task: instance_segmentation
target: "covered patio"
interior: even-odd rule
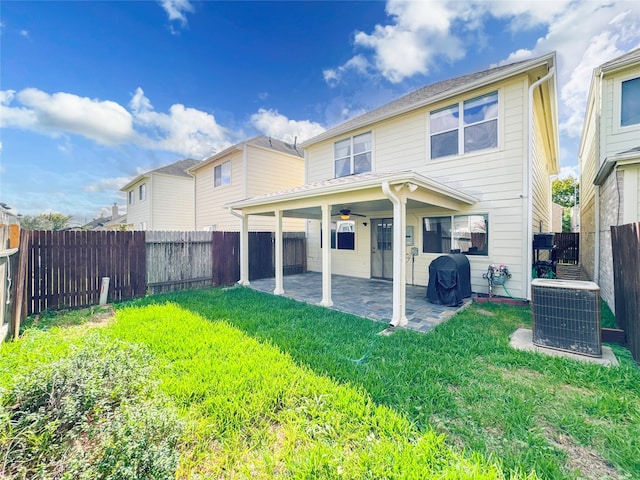
[[[334,274],[331,279],[333,304],[330,308],[373,320],[387,323],[391,320],[393,312],[392,300],[393,296],[393,286],[392,282],[381,280],[357,278]],[[423,332],[427,332],[437,325],[444,322],[460,310],[471,304],[471,298],[466,299],[461,307],[450,307],[429,303],[426,298],[426,287],[406,285],[406,312],[407,324],[402,327],[412,330]],[[300,301],[312,304],[319,304],[322,297],[322,274],[318,272],[311,272],[302,274],[284,276],[284,296]],[[275,286],[275,277],[250,281],[250,287],[256,290],[273,294]]]
[[[420,299],[424,294],[411,294],[407,279],[407,254],[412,250],[418,252],[419,248],[412,243],[407,247],[407,222],[408,210],[427,209],[433,214],[448,215],[475,204],[478,200],[473,196],[430,178],[411,171],[394,173],[364,173],[336,178],[226,204],[229,212],[241,218],[240,253],[240,285],[254,285],[249,280],[248,218],[253,215],[273,217],[275,234],[275,278],[265,289],[277,295],[287,295],[298,299],[290,290],[295,285],[290,276],[285,286],[282,255],[283,217],[302,218],[320,223],[313,243],[320,246],[318,254],[320,259],[311,271],[322,271],[315,277],[320,294],[319,303],[327,308],[337,305],[337,309],[376,319],[387,320],[393,326],[408,327],[410,321],[421,317],[415,313],[423,308],[426,300],[414,303],[413,297]],[[336,239],[337,251],[332,244],[332,223],[335,218],[349,220],[351,215],[359,217],[359,222],[353,224],[355,231],[352,237],[362,239],[358,249],[355,243],[344,249],[354,252],[349,256],[338,257],[339,243]],[[350,309],[349,292],[359,292],[365,296],[375,282],[367,278],[384,278],[393,281],[380,284],[390,293],[370,296],[371,305],[364,313],[360,303]],[[439,323],[440,311],[435,315],[423,314],[424,319],[433,318],[432,326]],[[376,238],[372,238],[373,219],[381,223]],[[344,286],[332,284],[334,277],[340,283],[341,275],[353,273],[344,278]],[[355,287],[356,282],[364,282],[362,291]],[[312,291],[306,279],[302,288]],[[386,258],[379,254],[387,251],[392,254]],[[367,230],[358,234],[357,229],[361,226]],[[314,297],[314,303],[318,303],[318,297]]]

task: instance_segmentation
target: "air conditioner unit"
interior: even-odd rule
[[[599,286],[592,282],[559,280],[538,278],[532,281],[533,343],[538,346],[557,349],[579,354],[597,357],[602,357]]]

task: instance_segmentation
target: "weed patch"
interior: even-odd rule
[[[74,348],[68,357],[49,363],[42,364],[29,373],[17,378],[13,386],[3,393],[0,404],[0,449],[4,452],[0,472],[3,478],[171,478],[177,464],[177,453],[174,449],[181,429],[176,416],[153,395],[155,386],[149,382],[152,358],[139,348],[119,342],[105,342],[94,336],[78,348]]]

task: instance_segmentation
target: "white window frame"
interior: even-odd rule
[[[503,115],[502,110],[502,98],[501,91],[499,89],[461,100],[455,103],[449,104],[440,108],[430,111],[427,117],[427,123],[429,132],[428,137],[428,144],[427,148],[429,159],[435,161],[468,155],[472,155],[498,149],[500,148],[500,129],[501,119]],[[481,148],[469,151],[465,151],[465,131],[467,128],[491,122],[496,121],[496,131],[495,146],[485,148]],[[493,95],[497,97],[496,115],[491,118],[465,124],[464,114],[465,112],[465,105],[476,100]],[[439,135],[451,132],[457,132],[457,152],[447,155],[443,155],[436,157],[432,157],[432,139],[435,135]],[[441,130],[434,133],[431,129],[431,117],[434,114],[448,110],[457,108],[457,126]]]
[[[138,197],[139,201],[143,201],[146,200],[147,196],[147,192],[146,183],[142,183],[138,188]]]
[[[128,193],[128,203],[129,205],[133,205],[135,202],[135,192],[134,190],[130,190]]]
[[[214,188],[219,188],[231,185],[231,160],[229,160],[219,164],[214,167]],[[217,181],[216,172],[218,171],[220,172],[219,177],[220,181],[218,185]],[[228,168],[228,174],[226,177],[224,174],[225,167]]]
[[[355,156],[362,155],[368,153],[369,155],[369,170],[356,173],[365,173],[373,171],[373,131],[368,131],[334,142],[334,161],[333,165],[334,174],[334,178],[340,178],[356,174],[355,163]],[[355,153],[354,148],[354,140],[369,134],[369,142],[371,146],[370,150],[365,150],[361,152]],[[338,176],[336,169],[336,162],[342,160],[346,160],[349,159],[349,173],[347,174]],[[342,157],[336,158],[336,145],[349,141],[348,154]]]
[[[421,254],[434,255],[448,254],[450,252],[424,252],[424,235],[425,229],[424,220],[428,218],[434,219],[439,218],[444,218],[449,219],[451,232],[450,245],[452,250],[453,249],[461,246],[458,244],[453,243],[460,241],[459,237],[455,237],[454,231],[456,218],[479,216],[484,217],[486,226],[485,237],[485,241],[486,245],[484,253],[473,253],[469,250],[460,252],[466,255],[477,256],[489,256],[490,228],[490,215],[487,213],[460,213],[462,214],[450,215],[426,215],[422,216],[421,224],[422,226],[422,245],[420,248]]]
[[[614,86],[613,111],[613,129],[614,133],[619,133],[640,130],[640,123],[633,124],[625,126],[621,126],[622,120],[622,83],[631,80],[640,78],[640,76],[637,72],[631,73],[615,79]]]

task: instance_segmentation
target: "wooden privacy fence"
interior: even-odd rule
[[[554,245],[557,247],[556,256],[557,261],[564,263],[568,263],[577,264],[579,261],[579,233],[560,232],[562,233],[554,233]]]
[[[213,284],[213,263],[212,232],[197,231],[181,232],[164,232],[151,231],[145,232],[146,252],[146,277],[147,293],[154,294],[175,290],[195,288],[204,288]]]
[[[238,281],[240,277],[240,237],[238,232],[213,232],[214,265],[213,269],[214,285],[230,285]],[[275,276],[275,234],[271,232],[249,232],[249,279],[253,280]],[[285,232],[283,236],[283,271],[284,275],[306,272],[306,239],[304,233],[291,233]]]
[[[109,296],[110,301],[120,301],[151,294],[216,285],[230,285],[239,280],[239,232],[162,232],[78,231],[23,231],[21,233],[17,281],[20,303],[20,318],[47,310],[82,307],[98,304],[102,278],[110,277]],[[270,232],[252,232],[249,237],[250,279],[274,276],[274,234]],[[292,234],[286,233],[283,242],[284,274],[306,272],[306,251],[304,234]]]
[[[640,362],[640,223],[632,223],[627,225],[611,227],[611,233],[615,298],[616,322],[621,329],[625,331],[628,346],[635,360]]]
[[[50,309],[74,308],[97,304],[100,296],[101,281],[103,277],[110,277],[109,298],[118,301],[139,297],[145,295],[145,232],[81,231],[32,231],[22,230],[21,237],[20,268],[26,272],[24,299],[24,315],[29,315]]]

